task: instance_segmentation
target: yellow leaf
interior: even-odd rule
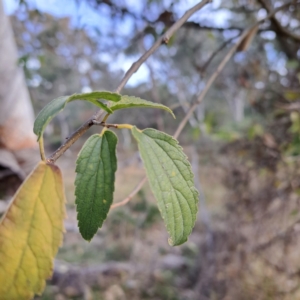
[[[8,210],[1,220],[0,227],[0,300],[22,300],[33,298],[34,294],[40,294],[43,290],[45,286],[45,280],[51,276],[53,267],[53,259],[61,243],[63,234],[63,220],[65,216],[65,211],[64,204],[65,200],[61,172],[57,166],[40,162],[36,168],[22,185],[15,195]]]

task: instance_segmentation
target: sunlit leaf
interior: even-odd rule
[[[90,241],[99,228],[102,226],[103,222],[106,218],[112,202],[114,189],[115,175],[117,167],[116,151],[117,137],[112,131],[105,130],[101,135],[95,134],[88,139],[81,150],[76,163],[77,164],[76,171],[77,174],[75,183],[76,187],[75,193],[78,216],[78,224],[80,232],[83,238]]]
[[[111,105],[110,108],[113,112],[114,111],[121,109],[131,108],[135,107],[148,108],[156,108],[164,110],[170,113],[175,119],[175,116],[170,108],[161,104],[155,103],[150,101],[144,100],[140,98],[132,96],[128,96],[124,95],[126,96],[121,96],[121,100],[118,102]]]
[[[35,294],[40,294],[43,290],[45,286],[45,280],[51,276],[53,267],[53,259],[62,241],[63,231],[63,220],[65,216],[64,202],[65,202],[61,172],[57,166],[45,164],[44,162],[40,162],[36,168],[27,179],[16,193],[8,210],[1,220],[0,229],[0,299],[5,300],[19,300],[32,299]]]
[[[102,104],[101,100],[105,100],[109,101],[116,102],[120,101],[122,95],[105,91],[96,91],[91,93],[81,94],[76,94],[69,96],[65,96],[57,98],[53,100],[49,103],[41,110],[36,119],[34,125],[34,133],[38,136],[38,140],[39,140],[45,129],[47,125],[58,113],[64,109],[67,103],[73,101],[77,100],[81,100],[90,102],[104,110],[109,113],[113,113],[111,109],[103,103]]]
[[[171,246],[180,245],[186,241],[194,226],[197,212],[198,196],[198,191],[194,188],[193,175],[190,164],[178,143],[174,138],[162,132],[152,129],[146,129],[142,131],[133,126],[132,132],[137,141],[142,159],[144,163],[151,188],[157,201],[160,212],[170,235],[169,242]]]

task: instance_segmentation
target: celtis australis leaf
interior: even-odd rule
[[[45,286],[45,279],[49,278],[52,274],[53,264],[53,259],[57,252],[62,241],[63,231],[63,220],[65,216],[65,200],[61,172],[57,166],[40,162],[33,172],[29,176],[16,193],[7,212],[3,217],[0,224],[0,300],[19,300],[32,299],[35,294],[40,294],[43,290]]]
[[[133,126],[132,132],[138,143],[140,152],[150,184],[150,186],[158,203],[158,206],[170,237],[169,244],[173,246],[182,244],[186,241],[194,226],[196,219],[198,200],[198,192],[194,186],[193,175],[190,164],[178,143],[174,138],[162,132],[152,129],[146,129],[142,131]]]
[[[121,95],[121,100],[116,103],[113,103],[110,107],[111,110],[114,111],[121,109],[132,108],[136,107],[139,108],[155,108],[164,110],[168,112],[175,118],[175,116],[170,108],[161,104],[156,103],[139,98],[138,97],[130,96],[123,95],[122,97]]]
[[[64,96],[57,98],[53,100],[49,103],[41,110],[36,119],[34,125],[34,132],[38,137],[38,141],[43,133],[48,123],[61,111],[65,108],[66,104],[72,101],[79,100],[87,101],[92,103],[97,106],[109,113],[114,113],[111,109],[103,103],[102,104],[101,100],[105,100],[115,102],[121,101],[121,95],[114,93],[106,91],[94,91],[94,92],[82,94],[76,94],[69,96]]]
[[[95,134],[88,139],[80,151],[76,164],[76,172],[77,174],[75,182],[76,188],[75,192],[77,209],[78,214],[77,216],[79,229],[83,238],[90,241],[97,231],[102,225],[107,216],[109,210],[113,200],[114,185],[115,179],[115,174],[117,167],[116,149],[117,141],[117,136],[111,131],[107,130],[99,134]]]

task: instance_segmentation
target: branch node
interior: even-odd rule
[[[95,120],[97,119],[92,119],[94,120],[91,120],[92,125],[93,125],[105,126],[105,124],[102,120],[101,122],[97,121]]]
[[[50,164],[54,164],[55,162],[55,160],[51,158],[47,158],[49,159],[46,159],[46,163]]]
[[[166,35],[163,39],[163,43],[166,44],[168,44],[169,40],[169,37],[167,36]]]
[[[103,127],[104,126],[108,128],[118,128],[118,125],[116,124],[111,124],[103,123]]]
[[[212,0],[203,0],[187,11],[186,11],[184,15],[168,29],[164,37],[160,37],[152,46],[149,50],[144,53],[129,69],[125,74],[119,85],[115,91],[116,93],[120,93],[123,88],[130,78],[139,68],[157,49],[163,42],[168,43],[169,39],[189,18],[192,15],[199,10],[209,2]],[[96,120],[100,119],[103,111],[99,110],[94,117],[86,122],[71,135],[62,146],[57,149],[50,157],[48,161],[50,162],[50,160],[54,163],[60,156],[88,130],[91,126],[96,125],[102,125],[101,122],[97,122]],[[110,114],[107,114],[102,121],[102,122],[106,120]],[[121,127],[115,124],[114,128]],[[127,126],[123,128],[131,128]]]

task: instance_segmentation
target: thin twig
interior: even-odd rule
[[[126,73],[120,84],[116,90],[117,93],[119,93],[128,81],[130,78],[139,68],[162,44],[167,43],[171,37],[195,12],[199,10],[211,1],[212,0],[203,0],[203,1],[197,4],[193,7],[185,12],[185,14],[175,23],[167,30],[165,34],[160,37],[150,49],[146,52],[134,63],[132,65],[128,71]]]
[[[290,5],[299,3],[300,2],[294,3],[296,2],[290,2],[281,6],[276,9],[271,13],[248,29],[244,31],[234,46],[230,50],[221,62],[214,73],[210,77],[203,91],[199,95],[196,102],[191,106],[186,115],[179,125],[174,135],[174,138],[178,138],[182,130],[185,126],[188,120],[198,105],[202,102],[204,97],[215,80],[230,59],[236,51],[236,50],[250,31],[259,24],[269,19],[279,11],[286,7],[290,6]],[[146,182],[144,177],[143,180],[139,183],[137,187],[141,188],[145,182]],[[135,188],[134,192],[136,193],[139,191]],[[119,203],[123,203],[128,197],[122,201]]]
[[[111,209],[113,209],[117,207],[126,205],[139,191],[146,181],[147,181],[147,177],[145,176],[135,188],[125,199],[117,203],[111,205]]]
[[[198,29],[212,31],[219,31],[221,32],[230,30],[239,31],[243,31],[243,28],[234,26],[228,27],[222,27],[208,26],[202,25],[198,23],[194,22],[186,22],[184,25],[185,28]]]
[[[93,119],[96,117],[92,117],[87,121],[70,136],[67,141],[56,150],[47,160],[48,162],[53,163],[69,148],[93,125]]]
[[[213,52],[205,63],[199,68],[201,73],[204,73],[208,66],[217,54],[223,50],[226,46],[240,35],[240,32],[239,34],[229,39],[224,42]]]
[[[284,28],[274,15],[271,18],[272,23],[273,22],[275,31],[278,35],[278,33],[290,38],[297,42],[300,42],[300,35],[298,35]],[[272,3],[264,0],[260,0],[258,1],[262,6],[268,13],[271,11],[272,11]],[[296,0],[295,3],[296,5]]]
[[[234,45],[223,59],[215,71],[210,77],[207,82],[205,87],[199,95],[195,103],[192,105],[187,113],[184,118],[179,125],[174,135],[175,138],[177,138],[185,126],[187,122],[195,110],[198,105],[202,102],[205,96],[212,85],[227,63],[234,54],[239,45],[243,42],[244,39],[249,33],[254,28],[259,24],[269,19],[274,16],[277,12],[288,6],[295,3],[293,2],[289,2],[279,7],[266,16],[266,17],[259,21],[250,28],[244,31],[242,35],[239,38],[235,45]]]
[[[212,0],[204,0],[197,4],[190,9],[186,11],[184,15],[165,32],[148,51],[143,54],[135,63],[134,62],[128,71],[127,71],[119,85],[115,91],[116,93],[120,93],[130,78],[140,67],[159,47],[162,43],[167,43],[170,38],[192,15],[203,7]],[[66,142],[57,149],[46,161],[53,163],[69,148],[93,125],[93,120],[99,120],[104,114],[102,110],[99,110],[95,115],[88,120],[71,135]],[[105,116],[106,120],[108,118]]]
[[[106,123],[103,121],[100,122],[93,120],[93,125],[102,126],[108,128],[118,128],[118,124],[110,124]]]
[[[106,123],[103,121],[100,122],[93,120],[93,125],[97,125],[102,126],[108,128],[125,129],[132,129],[133,125],[129,124],[112,124]]]

